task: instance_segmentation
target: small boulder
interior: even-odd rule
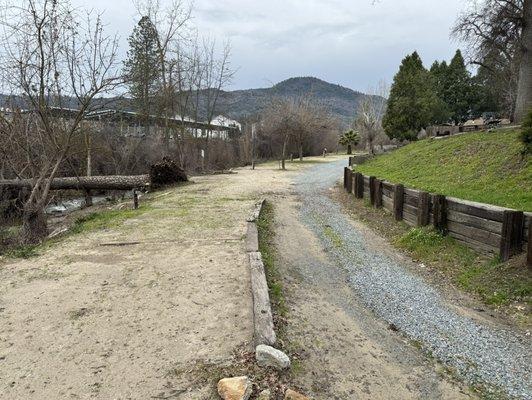
[[[284,399],[287,400],[310,400],[309,398],[301,394],[290,389],[289,389],[285,392],[285,396]]]
[[[272,367],[279,370],[286,369],[290,367],[290,359],[285,353],[270,346],[264,345],[258,345],[256,348],[256,356],[257,364],[261,367]]]
[[[264,390],[259,394],[258,399],[259,400],[270,400],[271,394],[270,390],[268,389],[269,390]]]
[[[218,392],[222,399],[227,400],[248,400],[251,395],[252,391],[252,383],[246,375],[241,377],[225,378],[220,380],[217,386]]]

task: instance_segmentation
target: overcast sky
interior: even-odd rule
[[[365,92],[383,78],[390,83],[402,58],[408,53],[417,50],[428,67],[436,59],[449,59],[459,45],[449,39],[450,29],[458,13],[464,6],[464,0],[380,0],[373,6],[371,0],[195,0],[194,22],[202,34],[216,38],[221,43],[228,38],[232,43],[232,64],[237,70],[231,89],[266,87],[285,79],[296,76],[313,76]],[[135,11],[131,0],[73,0],[74,5],[88,7],[102,11],[109,30],[119,32],[123,54],[127,49],[127,38],[136,23]],[[169,4],[171,0],[160,0],[162,4]]]

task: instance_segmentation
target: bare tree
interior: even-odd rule
[[[48,201],[51,183],[72,150],[73,141],[80,133],[80,123],[92,109],[94,97],[114,89],[119,82],[116,72],[117,39],[105,34],[100,16],[89,13],[81,15],[73,9],[67,0],[25,0],[21,3],[3,3],[1,22],[3,30],[1,67],[4,81],[11,92],[21,96],[24,101],[24,110],[15,114],[12,118],[3,117],[0,126],[5,145],[28,162],[23,166],[4,154],[11,175],[20,178],[31,178],[32,184],[23,211],[23,225],[21,238],[24,243],[40,242],[48,234],[44,209]],[[67,101],[71,98],[75,98],[76,108],[71,110]]]
[[[482,2],[470,1],[469,6],[458,19],[452,31],[452,35],[470,44],[469,55],[472,63],[483,66],[488,70],[504,70],[506,74],[511,102],[514,109],[514,119],[520,122],[532,105],[532,0],[483,0]]]
[[[375,154],[374,147],[379,137],[386,137],[382,124],[382,119],[386,110],[386,103],[389,91],[387,85],[384,81],[380,81],[376,89],[368,90],[369,95],[364,97],[358,108],[356,118],[354,122],[354,126],[357,131],[360,132],[361,138],[370,154]]]

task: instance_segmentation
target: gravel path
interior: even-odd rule
[[[340,206],[327,195],[327,190],[337,182],[345,165],[345,160],[318,165],[304,172],[295,179],[296,189],[301,198],[301,219],[316,234],[327,249],[335,264],[349,272],[351,286],[363,303],[371,309],[381,318],[394,325],[412,339],[422,342],[425,349],[446,365],[452,368],[469,383],[486,385],[493,393],[502,392],[511,397],[523,399],[532,399],[532,348],[529,336],[521,335],[509,330],[482,324],[456,312],[439,292],[420,278],[409,272],[407,267],[385,255],[374,252],[365,242],[365,237],[349,221],[349,217],[343,213]]]

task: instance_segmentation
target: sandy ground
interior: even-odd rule
[[[259,197],[283,194],[298,167],[291,166],[292,172],[280,172],[274,163],[257,167],[255,171],[240,168],[237,173],[194,178],[194,184],[154,194],[149,211],[114,228],[71,236],[36,258],[19,261],[0,259],[0,399],[141,399],[160,398],[205,399],[214,398],[212,381],[207,386],[190,379],[188,373],[190,365],[211,367],[230,363],[234,353],[243,348],[251,349],[252,333],[252,304],[244,240],[246,219]],[[102,243],[141,242],[124,246],[101,246]]]

